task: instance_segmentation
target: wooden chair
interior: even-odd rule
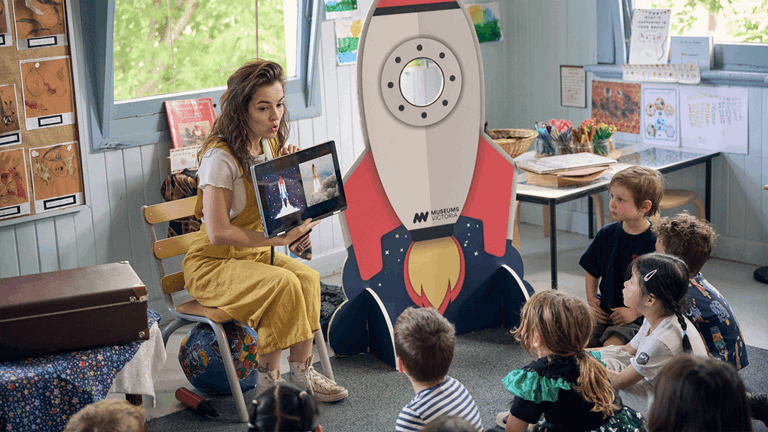
[[[165,303],[169,310],[176,318],[162,330],[163,342],[167,345],[168,338],[180,327],[193,323],[206,323],[213,329],[220,348],[225,368],[239,417],[242,422],[248,422],[248,414],[225,332],[222,324],[233,321],[232,317],[219,308],[202,306],[197,300],[193,299],[176,304],[174,300],[174,294],[183,291],[185,286],[183,271],[167,274],[162,260],[184,254],[188,251],[197,232],[159,240],[155,230],[155,225],[194,214],[197,196],[182,199],[149,206],[142,206],[141,211],[150,242],[151,252],[160,271],[161,283]],[[334,378],[324,337],[321,329],[315,333],[314,337],[324,374],[333,380]],[[272,253],[274,257],[274,247]]]

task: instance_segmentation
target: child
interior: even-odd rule
[[[90,432],[103,431],[136,432],[146,432],[146,425],[143,410],[139,407],[131,404],[125,400],[117,399],[106,399],[87,405],[70,418],[63,432]]]
[[[688,289],[688,268],[682,260],[670,255],[651,253],[637,258],[631,265],[631,279],[625,282],[623,292],[625,304],[644,317],[643,323],[635,337],[626,345],[601,348],[593,353],[606,363],[608,376],[612,384],[620,390],[619,394],[625,404],[632,407],[643,415],[647,414],[652,393],[654,380],[660,369],[673,357],[683,352],[706,357],[706,349],[703,342],[691,323],[684,315],[689,305],[685,299]]]
[[[510,411],[499,415],[507,414],[505,432],[522,432],[532,423],[537,423],[535,431],[629,431],[644,430],[642,417],[629,408],[618,405],[604,367],[584,350],[593,327],[593,320],[589,306],[582,301],[564,292],[550,290],[534,294],[522,309],[520,326],[514,331],[515,337],[520,343],[536,360],[521,369],[510,372],[502,381],[505,387],[515,396]]]
[[[654,401],[648,418],[648,429],[652,432],[674,432],[697,431],[705,432],[748,431],[752,430],[745,387],[735,368],[731,365],[711,358],[702,358],[685,355],[681,355],[665,365],[658,374],[654,394]]]
[[[455,327],[434,308],[420,308],[408,307],[398,318],[394,327],[394,340],[399,369],[409,378],[416,394],[401,411],[396,422],[396,432],[419,431],[429,422],[443,415],[456,415],[469,421],[477,431],[483,431],[480,416],[473,398],[461,383],[447,375],[453,357],[455,340]]]
[[[670,254],[678,257],[685,262],[689,270],[688,294],[691,298],[691,309],[687,315],[695,326],[704,342],[710,355],[729,362],[738,370],[749,365],[744,340],[738,322],[728,302],[699,272],[711,255],[716,234],[708,222],[682,212],[673,219],[662,218],[653,229],[657,237],[656,252]]]
[[[626,279],[626,270],[636,257],[655,250],[655,237],[650,228],[651,224],[647,217],[656,214],[663,195],[664,181],[660,172],[652,168],[637,166],[632,166],[618,172],[612,178],[610,184],[610,214],[614,222],[603,227],[597,234],[594,240],[581,258],[579,263],[586,271],[586,296],[596,322],[595,328],[589,342],[589,347],[594,347],[625,344],[634,337],[642,321],[640,316],[624,304],[621,287]]]
[[[319,416],[319,409],[317,400],[307,391],[287,382],[279,382],[273,387],[264,391],[253,401],[249,411],[249,417],[248,432],[270,432],[293,431],[322,432],[322,427],[318,424]]]

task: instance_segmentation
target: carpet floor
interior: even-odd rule
[[[349,389],[350,397],[337,403],[321,404],[321,423],[324,431],[333,432],[383,431],[394,430],[395,421],[401,408],[409,402],[413,395],[413,390],[406,376],[395,371],[370,354],[362,354],[343,358],[333,357],[331,361],[337,382]],[[464,384],[474,398],[479,408],[484,429],[495,427],[495,414],[509,408],[511,397],[500,381],[509,371],[524,366],[532,359],[514,340],[506,329],[498,328],[458,336],[453,363],[448,374]],[[235,409],[230,396],[209,398],[219,415],[218,419],[203,417],[190,410],[181,411],[149,421],[149,430],[153,432],[173,432],[196,429],[215,432],[247,432],[247,425],[237,422]],[[749,366],[742,370],[740,374],[748,389],[756,393],[768,393],[768,351],[748,346]],[[759,422],[753,421],[754,432],[768,432],[768,428]],[[247,403],[255,396],[252,389],[244,395]],[[321,369],[318,362],[314,367]]]

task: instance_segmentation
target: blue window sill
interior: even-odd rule
[[[701,80],[700,84],[724,85],[754,87],[768,87],[768,73],[764,72],[752,72],[719,70],[706,70],[701,72]],[[585,71],[594,73],[596,77],[606,79],[622,79],[623,75],[621,65],[584,65]]]

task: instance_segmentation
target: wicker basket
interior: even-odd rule
[[[496,143],[498,145],[513,158],[519,156],[523,153],[528,150],[533,140],[538,134],[536,131],[528,129],[491,129],[485,131]]]

